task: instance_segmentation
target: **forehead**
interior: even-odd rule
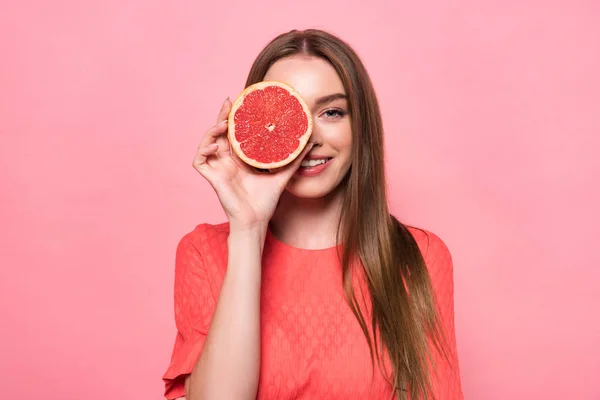
[[[265,76],[264,80],[273,80],[282,82],[294,87],[308,103],[313,103],[317,98],[336,93],[345,93],[342,81],[331,64],[323,59],[311,56],[301,55],[296,55],[276,61],[270,68]]]

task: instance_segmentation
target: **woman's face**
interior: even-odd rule
[[[352,140],[351,123],[346,95],[342,82],[335,70],[328,62],[320,58],[304,55],[296,55],[279,60],[271,66],[264,78],[285,83],[296,89],[306,102],[312,112],[313,122],[313,129],[310,141],[314,146],[304,160],[302,165],[289,182],[286,190],[297,197],[306,198],[316,198],[323,197],[334,190],[338,186],[349,170],[351,163],[351,152]]]

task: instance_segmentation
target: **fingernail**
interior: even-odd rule
[[[227,118],[226,120],[223,120],[219,122],[219,126],[220,124],[221,126],[227,124],[228,122]]]

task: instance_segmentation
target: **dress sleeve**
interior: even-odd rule
[[[184,237],[177,246],[175,266],[174,301],[174,310],[177,332],[170,364],[163,377],[165,385],[165,398],[172,399],[185,396],[184,380],[191,372],[202,350],[214,311],[216,303],[201,254],[188,238]]]
[[[461,384],[460,373],[456,341],[454,315],[454,297],[453,264],[452,257],[445,243],[436,235],[429,233],[429,243],[425,259],[431,278],[442,329],[447,341],[446,349],[448,360],[439,354],[435,356],[436,369],[432,376],[432,381],[435,398],[439,400],[464,400]]]

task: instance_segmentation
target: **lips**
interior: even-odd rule
[[[296,171],[296,175],[301,176],[308,177],[317,176],[328,167],[331,163],[332,158],[328,157],[318,156],[313,156],[309,157],[305,157],[302,163],[300,168]]]

